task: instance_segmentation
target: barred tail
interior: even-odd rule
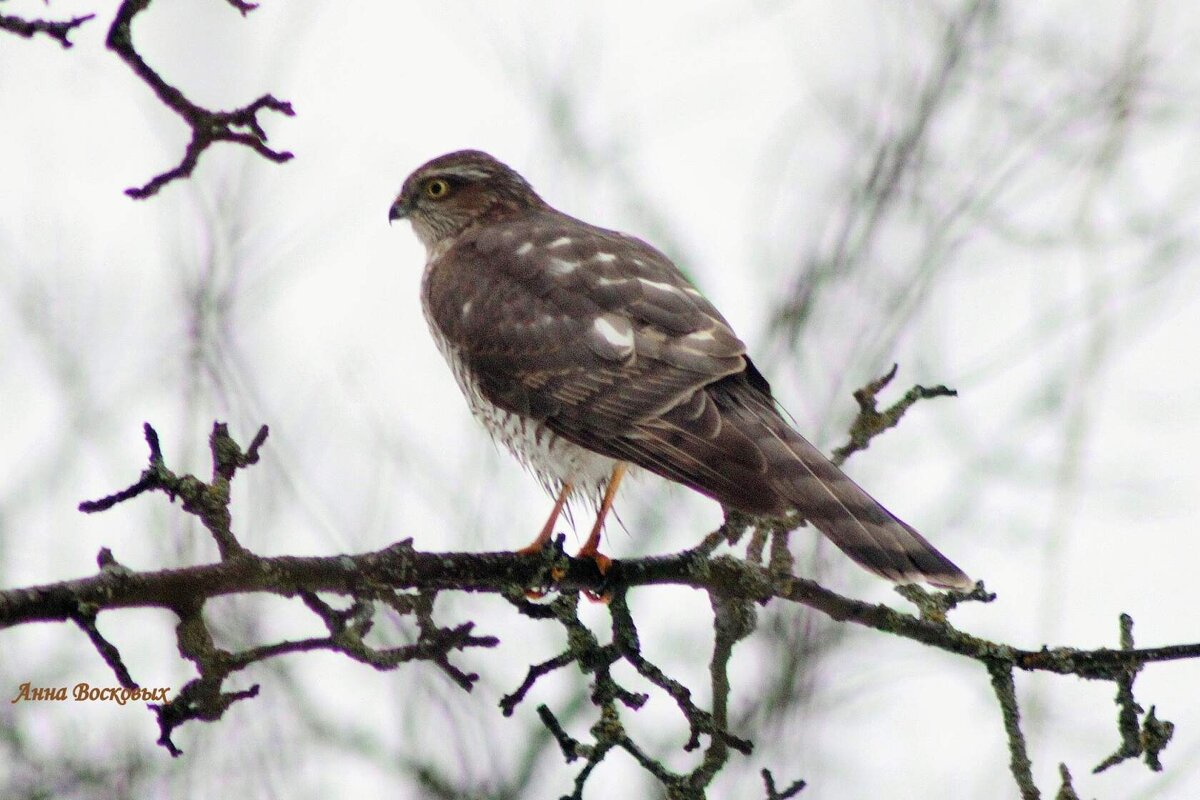
[[[970,578],[914,529],[887,510],[777,415],[772,413],[770,418],[761,420],[780,447],[764,446],[769,459],[775,462],[771,471],[777,489],[799,513],[853,560],[868,570],[899,584],[922,582],[945,588],[970,588],[973,584]]]
[[[659,416],[641,422],[633,435],[601,439],[584,439],[580,443],[618,459],[625,460],[696,489],[730,507],[757,515],[783,517],[795,510],[863,568],[898,583],[926,582],[944,588],[970,588],[972,580],[911,527],[890,513],[785,422],[776,410],[768,392],[752,385],[742,373],[704,387]]]

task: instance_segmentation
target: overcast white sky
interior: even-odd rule
[[[907,184],[853,273],[828,280],[799,345],[789,350],[767,317],[805,267],[826,262],[859,199],[848,194],[869,170],[871,147],[903,133],[958,3],[798,2],[658,4],[268,2],[244,19],[219,0],[158,2],[133,29],[145,58],[198,103],[230,109],[268,91],[295,104],[296,118],[264,117],[273,145],[297,153],[281,167],[225,144],[205,153],[195,176],[139,203],[121,193],[176,163],[187,134],[103,44],[109,6],[9,0],[0,12],[58,17],[97,11],[66,52],[50,41],[0,36],[0,578],[6,588],[92,574],[100,545],[135,570],[213,560],[214,547],[158,496],[85,519],[74,505],[132,482],[145,461],[141,422],[156,424],[170,465],[204,474],[210,422],[222,418],[244,440],[263,422],[273,429],[262,463],[237,481],[235,523],[245,545],[262,554],[327,554],[375,549],[409,535],[428,550],[503,549],[523,544],[542,521],[550,501],[473,423],[426,331],[417,296],[423,253],[406,225],[387,226],[385,213],[407,172],[434,155],[463,147],[483,148],[518,168],[551,203],[580,218],[641,235],[674,255],[747,340],[801,429],[828,450],[852,413],[850,391],[898,361],[898,385],[948,383],[962,396],[924,405],[850,464],[856,478],[1000,596],[995,604],[958,613],[961,627],[1022,646],[1115,644],[1119,612],[1133,613],[1141,646],[1198,640],[1200,437],[1196,258],[1200,217],[1197,20],[1191,3],[1000,4],[987,35],[969,39],[967,61],[920,154],[921,178]],[[461,660],[486,677],[471,699],[419,664],[384,675],[327,655],[256,673],[264,694],[212,726],[188,725],[176,734],[186,756],[170,761],[141,708],[0,704],[0,722],[24,733],[36,758],[147,762],[132,787],[159,796],[327,797],[352,787],[364,795],[419,796],[397,764],[426,756],[471,778],[511,774],[538,703],[562,704],[585,684],[578,674],[560,675],[509,719],[494,709],[530,660],[556,653],[558,637],[483,599],[442,598],[441,620],[476,619],[505,646]],[[755,796],[761,766],[811,782],[802,798],[1013,797],[1001,724],[983,670],[909,643],[856,632],[813,676],[811,705],[759,734],[759,750],[734,765],[712,796]],[[1161,776],[1131,762],[1095,778],[1088,771],[1117,745],[1111,685],[1020,675],[1038,784],[1052,796],[1058,762],[1071,766],[1081,797],[1200,797],[1200,663],[1150,666],[1139,680],[1139,699],[1179,725]],[[649,477],[624,492],[606,549],[617,558],[686,547],[720,520],[715,504]],[[688,685],[703,686],[710,611],[690,592],[654,589],[633,594],[648,650]],[[78,630],[52,625],[0,635],[0,694],[23,681],[112,683]],[[165,615],[130,612],[101,619],[142,684],[179,686],[187,679]],[[281,601],[241,601],[227,645],[317,632]],[[736,656],[734,709],[749,710],[776,667],[763,629]],[[833,589],[900,604],[887,585],[846,566],[825,547],[815,567]],[[601,768],[587,797],[622,796],[645,784],[628,758]],[[551,749],[534,764],[536,798],[566,794],[574,773]],[[670,704],[657,701],[627,721],[636,733],[683,730]],[[1088,104],[1105,96],[1133,98],[1108,151],[1106,117]],[[1125,94],[1104,91],[1126,58],[1142,78]],[[366,746],[318,744],[313,719]],[[798,628],[811,623],[799,608],[770,615]]]

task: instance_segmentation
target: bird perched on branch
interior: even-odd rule
[[[941,587],[969,587],[970,579],[910,526],[895,517],[789,426],[777,410],[769,385],[726,320],[664,254],[637,238],[584,223],[549,206],[517,172],[486,153],[468,150],[442,155],[410,174],[389,212],[389,220],[408,219],[428,254],[420,292],[427,321],[476,418],[535,474],[556,499],[548,520],[526,552],[546,545],[565,503],[576,493],[601,498],[595,522],[580,555],[608,564],[597,548],[604,521],[626,469],[632,465],[693,488],[727,506],[753,515],[781,518],[799,514],[864,568],[898,583],[926,582]]]

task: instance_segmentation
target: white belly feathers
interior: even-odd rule
[[[473,415],[481,422],[495,440],[503,444],[526,468],[530,470],[551,494],[556,494],[565,483],[572,484],[576,493],[594,500],[609,478],[617,461],[579,446],[557,435],[541,422],[519,416],[497,406],[482,395],[477,382],[466,366],[457,348],[445,337],[431,314],[424,292],[422,292],[422,305],[429,328],[437,346],[452,371]]]

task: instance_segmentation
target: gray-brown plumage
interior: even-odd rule
[[[782,517],[796,511],[863,567],[899,583],[926,581],[937,586],[969,587],[968,577],[909,526],[892,515],[787,424],[777,411],[769,386],[726,321],[663,254],[641,240],[584,223],[550,208],[515,171],[483,152],[462,151],[435,158],[409,175],[388,219],[408,218],[429,254],[422,285],[423,306],[432,331],[477,417],[559,497],[555,513],[572,491],[596,492],[615,477],[592,534],[596,539],[623,464],[631,464],[686,485],[733,508],[755,515]],[[555,519],[551,515],[540,541],[547,537]]]

